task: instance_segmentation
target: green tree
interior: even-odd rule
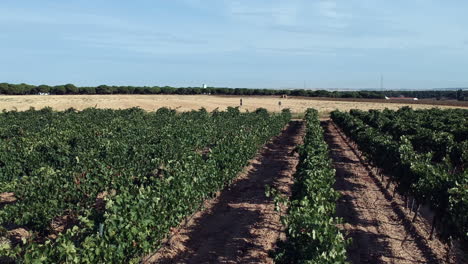
[[[96,94],[96,88],[94,87],[82,87],[80,88],[79,89],[79,93],[82,94]]]
[[[37,87],[37,91],[40,93],[49,93],[51,89],[51,87],[47,85],[40,85]]]
[[[65,87],[66,93],[67,94],[76,94],[78,93],[78,89],[75,85],[71,84],[67,84],[63,87]]]
[[[463,91],[464,90],[461,89],[457,90],[456,97],[458,101],[462,101],[464,100]]]
[[[59,95],[62,95],[66,93],[66,89],[65,86],[61,85],[57,86],[52,87],[51,92],[51,93]]]
[[[120,86],[116,88],[116,93],[121,94],[129,94],[130,92],[128,88],[129,87],[122,86]]]
[[[113,92],[113,91],[112,87],[110,87],[106,85],[101,85],[97,87],[96,88],[96,93],[99,94],[112,94]]]

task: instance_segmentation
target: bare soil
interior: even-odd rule
[[[12,192],[3,192],[5,193],[0,193],[0,209],[3,208],[4,205],[9,204],[16,202],[17,199],[16,198]]]
[[[31,237],[31,234],[27,229],[23,228],[14,228],[16,229],[9,230],[7,233],[12,243],[15,244],[19,243],[23,240],[21,239],[27,239]]]
[[[420,104],[425,105],[453,106],[462,107],[468,107],[468,101],[461,101],[450,99],[439,100],[433,99],[421,99],[417,100],[405,99],[377,99],[355,98],[341,98],[319,97],[293,97],[296,98],[315,100],[332,101],[355,102],[380,103],[387,104],[401,104],[416,105]]]
[[[290,195],[291,187],[293,183],[292,177],[298,162],[298,155],[294,151],[296,146],[301,143],[304,133],[304,126],[302,121],[291,121],[283,133],[265,146],[247,168],[246,172],[241,174],[231,186],[222,191],[218,197],[207,202],[203,211],[196,213],[186,226],[176,230],[166,245],[153,255],[146,258],[144,263],[274,263],[268,254],[274,247],[278,239],[284,239],[283,227],[280,221],[280,214],[275,210],[273,200],[265,196],[265,185],[272,185],[286,195]]]
[[[352,244],[348,250],[349,261],[353,263],[446,263],[446,246],[436,238],[428,241],[430,225],[425,218],[418,217],[416,221],[412,222],[413,214],[408,210],[404,208],[404,202],[398,195],[394,197],[386,188],[370,167],[358,156],[359,154],[349,141],[330,120],[322,122],[325,129],[325,137],[330,148],[330,152],[336,171],[336,182],[335,187],[342,195],[337,205],[337,215],[345,220],[340,227],[348,238],[352,238]]]

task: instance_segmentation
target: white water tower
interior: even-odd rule
[[[208,87],[206,86],[208,85],[204,84],[203,83],[202,88],[206,89]]]

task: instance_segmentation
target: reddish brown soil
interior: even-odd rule
[[[292,97],[295,98],[324,101],[330,101],[353,102],[365,102],[372,103],[395,104],[423,105],[444,106],[468,107],[468,101],[448,100],[424,99],[415,100],[401,99],[388,99],[390,100],[382,99],[377,99],[355,98],[341,98],[319,97]]]
[[[430,226],[425,219],[419,217],[416,222],[412,222],[412,214],[403,205],[403,201],[398,197],[392,197],[392,192],[386,189],[385,186],[375,174],[372,169],[359,158],[359,153],[353,148],[349,142],[334,125],[331,121],[321,123],[325,126],[325,137],[329,145],[336,172],[337,179],[335,187],[342,195],[337,205],[337,216],[344,218],[344,224],[340,226],[347,237],[352,238],[352,244],[348,250],[349,260],[353,263],[445,263],[446,247],[436,238],[428,241]]]
[[[230,187],[222,191],[218,197],[206,203],[206,209],[196,214],[186,227],[181,228],[170,240],[168,244],[156,253],[145,260],[146,263],[273,263],[272,259],[268,256],[268,252],[273,249],[278,239],[284,238],[283,228],[280,221],[279,213],[275,211],[274,204],[271,198],[267,198],[265,194],[265,186],[270,184],[274,186],[286,195],[290,194],[290,189],[293,182],[292,178],[298,161],[298,156],[294,151],[295,147],[301,143],[304,132],[304,127],[302,121],[292,121],[282,134],[265,146],[244,173],[240,175]]]

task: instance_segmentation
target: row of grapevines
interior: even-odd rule
[[[21,227],[28,231],[30,235],[18,243],[0,243],[0,256],[6,256],[19,262],[76,263],[119,263],[138,262],[142,256],[158,248],[171,229],[176,226],[186,217],[198,209],[203,200],[230,183],[262,144],[281,131],[290,118],[289,110],[279,114],[269,114],[266,110],[260,109],[253,113],[241,113],[238,109],[230,108],[225,112],[216,111],[209,113],[204,109],[180,114],[164,108],[150,114],[139,109],[117,110],[86,109],[80,112],[72,110],[57,112],[47,109],[22,112],[8,112],[0,114],[0,179],[3,183],[0,192],[14,193],[16,202],[0,206],[0,238],[9,236],[9,229]]]
[[[382,111],[374,110],[367,111],[351,110],[350,114],[360,119],[366,124],[376,129],[380,132],[391,136],[397,141],[401,139],[407,140],[416,152],[428,155],[426,159],[415,163],[414,168],[419,167],[431,172],[428,177],[424,171],[420,177],[426,176],[412,186],[412,194],[419,197],[419,201],[429,203],[437,212],[436,221],[446,215],[448,205],[452,207],[452,222],[464,226],[461,230],[467,230],[468,220],[468,213],[464,213],[468,203],[467,188],[468,174],[464,171],[468,165],[468,109],[447,109],[443,110],[435,108],[424,110],[413,110],[407,106],[396,111],[387,109]],[[435,165],[438,170],[428,169],[423,163]],[[407,155],[408,162],[414,159],[410,151]],[[449,231],[444,235],[450,235]]]
[[[335,171],[330,160],[327,146],[323,137],[323,130],[318,119],[318,112],[314,109],[308,109],[305,116],[306,132],[304,143],[299,149],[300,159],[295,177],[292,196],[289,200],[279,199],[287,204],[289,208],[287,214],[281,219],[286,228],[287,241],[278,243],[278,249],[274,254],[275,262],[280,263],[346,263],[346,251],[347,241],[336,226],[341,220],[335,216],[336,202],[340,194],[332,188],[335,181]]]
[[[468,110],[464,109],[440,109],[436,108],[415,110],[409,107],[403,107],[397,110],[392,110],[386,109],[381,111],[379,110],[374,110],[364,111],[355,109],[349,112],[353,115],[358,116],[371,126],[381,128],[386,132],[391,134],[396,139],[400,138],[402,135],[415,133],[417,129],[425,128],[440,132],[446,132],[453,135],[455,141],[459,142],[467,139],[468,135],[468,129],[467,125],[468,119]]]
[[[468,241],[468,191],[468,175],[466,171],[455,173],[447,169],[447,163],[438,163],[433,161],[433,152],[422,153],[417,151],[407,136],[403,135],[399,140],[395,140],[393,136],[368,125],[359,118],[345,112],[334,111],[331,115],[333,120],[359,147],[370,163],[382,170],[382,172],[390,176],[390,180],[396,184],[397,189],[402,195],[414,197],[419,204],[429,204],[435,213],[435,220],[441,228],[440,232],[441,238],[446,239],[455,238]]]
[[[399,140],[402,136],[406,136],[411,142],[415,150],[422,153],[433,152],[432,161],[438,163],[444,162],[450,171],[457,172],[464,170],[468,164],[468,110],[462,109],[453,109],[443,110],[439,109],[419,110],[412,110],[411,108],[405,107],[395,111],[386,109],[382,111],[374,110],[367,111],[357,110],[351,110],[350,114],[362,120],[368,125],[373,127],[386,134],[392,136],[394,140]]]

